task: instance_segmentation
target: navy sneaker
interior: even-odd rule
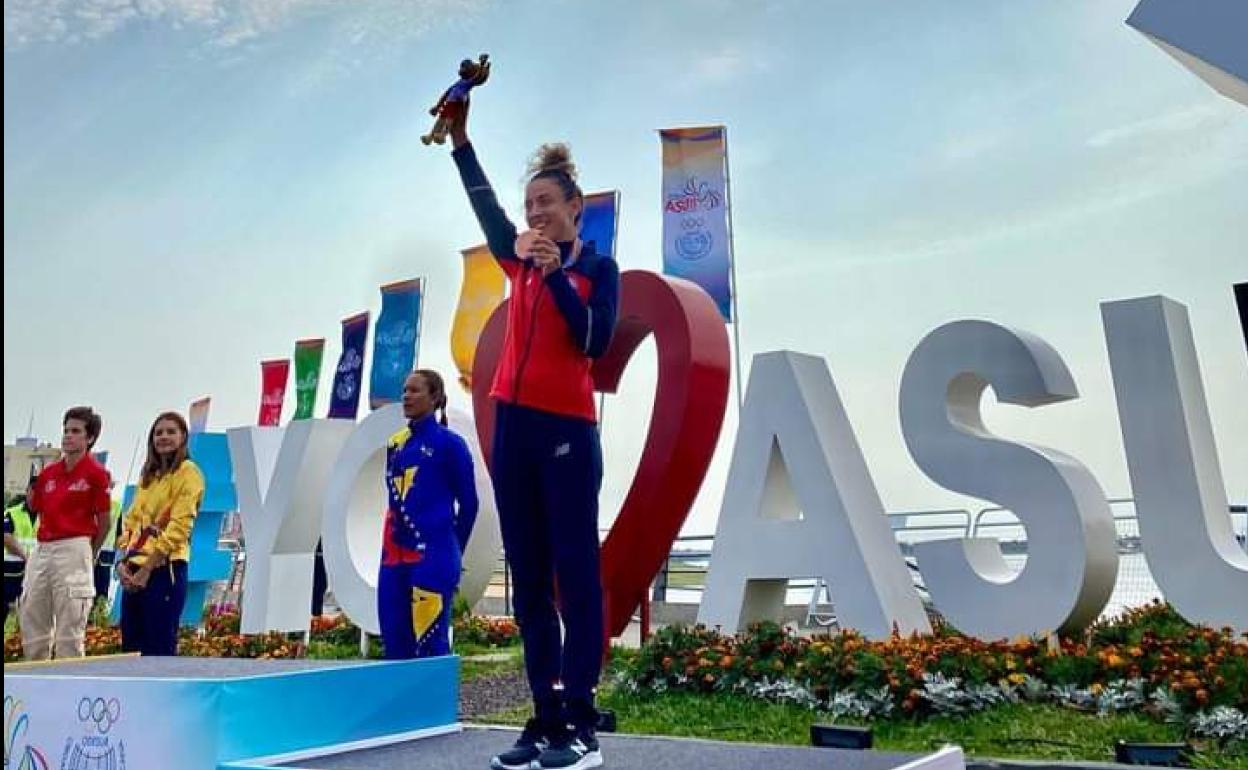
[[[491,760],[490,765],[493,770],[529,770],[537,765],[537,760],[549,744],[546,735],[546,730],[543,722],[536,718],[529,718],[520,736],[510,749],[495,756]]]
[[[579,727],[574,731],[564,731],[562,735],[553,737],[547,747],[541,751],[536,766],[542,770],[583,770],[603,766],[603,761],[599,743],[592,727]]]

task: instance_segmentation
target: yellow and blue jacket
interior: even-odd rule
[[[193,461],[187,459],[174,471],[138,488],[131,506],[125,515],[122,532],[117,541],[117,550],[122,553],[137,548],[141,550],[129,559],[136,565],[143,565],[151,554],[158,553],[170,561],[190,559],[190,535],[204,495],[205,483],[201,471]]]

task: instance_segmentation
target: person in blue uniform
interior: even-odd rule
[[[391,437],[387,446],[385,481],[389,503],[383,531],[383,549],[378,586],[378,609],[385,657],[394,660],[450,654],[451,605],[461,576],[462,554],[471,533],[478,509],[472,458],[465,440],[447,427],[445,411],[447,400],[442,376],[431,370],[416,370],[405,380],[402,404],[408,425]]]

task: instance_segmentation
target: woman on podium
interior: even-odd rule
[[[597,767],[603,762],[595,732],[597,717],[594,698],[603,656],[604,616],[599,560],[598,501],[603,469],[591,371],[592,361],[607,350],[616,322],[619,288],[618,265],[578,237],[584,199],[567,145],[543,144],[530,166],[525,192],[526,233],[519,233],[498,202],[466,133],[467,103],[462,118],[452,125],[453,157],[472,206],[492,252],[512,284],[505,341],[491,389],[496,411],[491,470],[506,554],[513,578],[515,614],[522,634],[527,675],[535,712],[513,747],[491,759],[495,769]]]

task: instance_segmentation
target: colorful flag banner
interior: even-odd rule
[[[342,331],[342,351],[335,371],[331,394],[331,400],[328,417],[332,419],[356,420],[362,385],[362,372],[368,332],[370,315],[367,310],[341,321]]]
[[[587,194],[584,200],[580,232],[581,241],[594,243],[596,253],[615,258],[618,225],[619,191],[612,190]]]
[[[463,258],[463,276],[458,303],[452,323],[450,339],[452,357],[459,374],[459,382],[466,388],[470,388],[472,368],[479,337],[486,323],[505,296],[506,277],[486,245],[482,244],[461,251]]]
[[[297,340],[294,353],[295,369],[295,380],[297,404],[295,413],[292,419],[297,420],[312,418],[318,389],[325,345],[325,338]]]
[[[716,302],[725,321],[732,322],[731,270],[732,252],[729,224],[729,202],[727,178],[726,133],[724,126],[659,130],[662,146],[663,241],[664,273],[693,281],[704,288]]]
[[[387,404],[401,401],[403,384],[408,374],[414,369],[417,356],[422,290],[422,279],[417,278],[381,286],[382,309],[374,330],[374,343],[370,383],[370,407],[375,410]]]
[[[262,389],[258,425],[263,426],[279,426],[291,362],[287,359],[261,361],[262,371]]]
[[[196,434],[205,432],[207,424],[211,400],[211,396],[205,396],[192,402],[188,411],[189,430],[190,434]]]

